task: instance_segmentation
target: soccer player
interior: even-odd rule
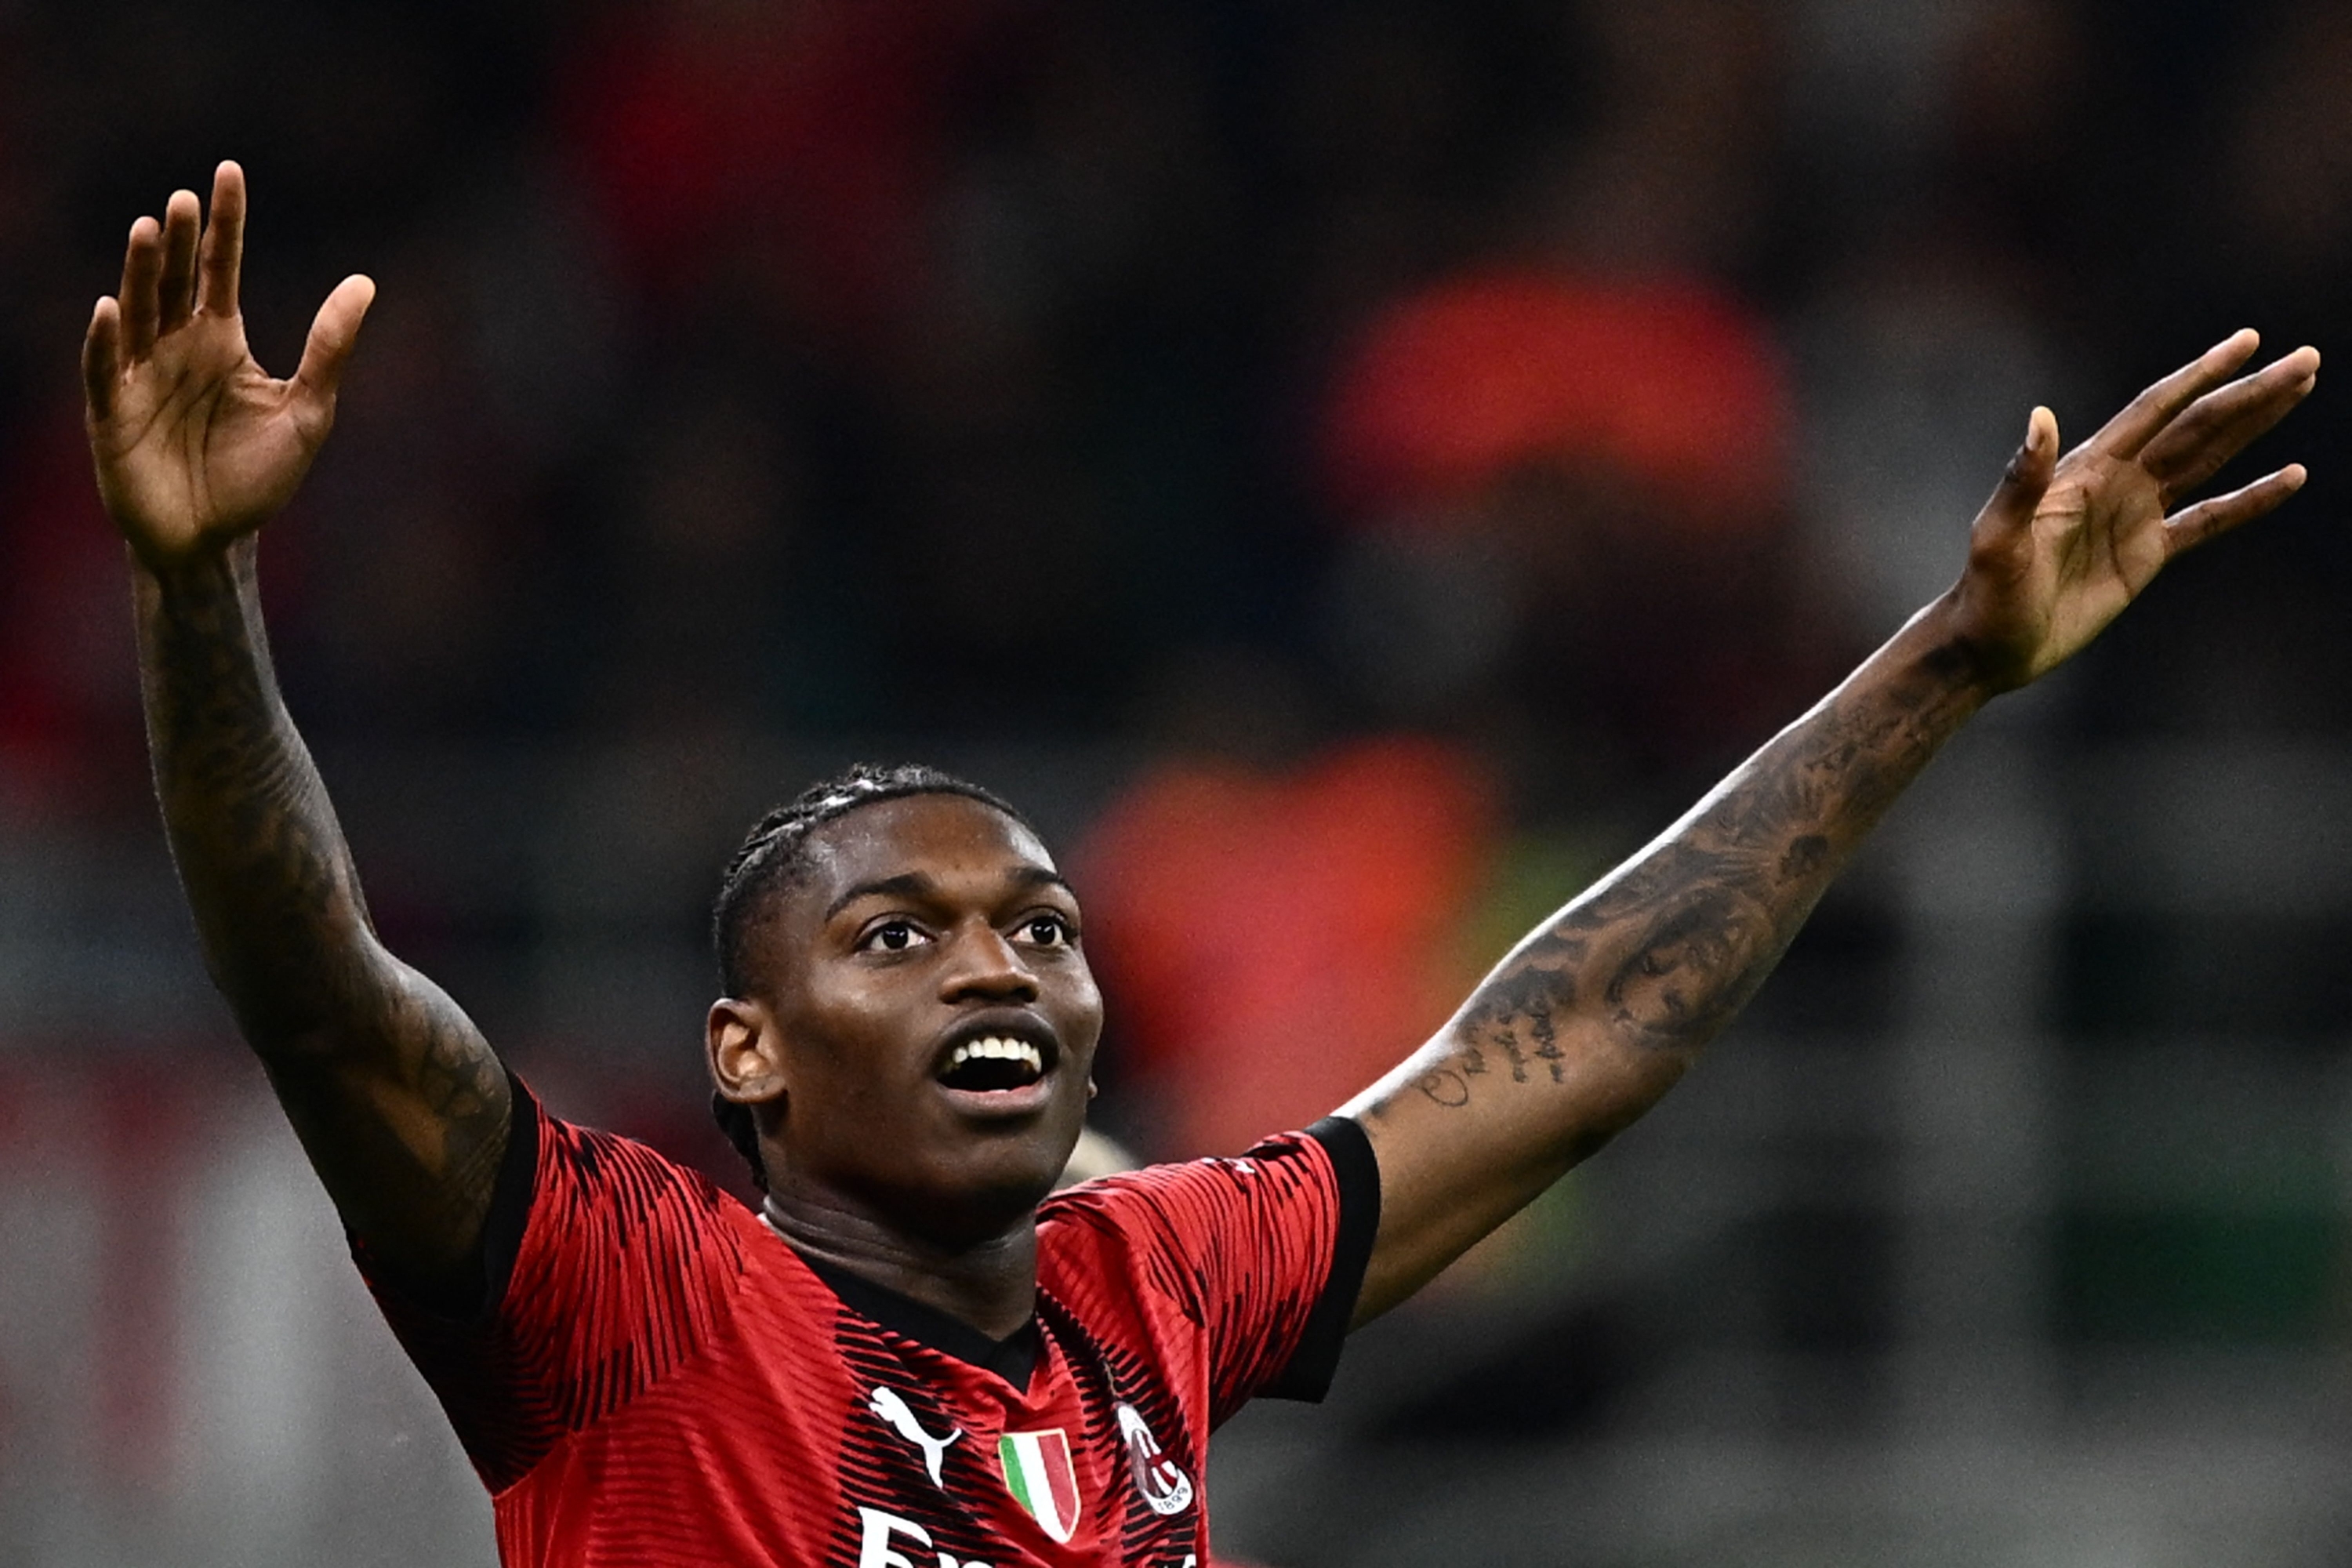
[[[2256,339],[2240,331],[2146,391],[2069,454],[2041,408],[1974,526],[1958,582],[1650,846],[1528,935],[1428,1044],[1329,1119],[1232,1157],[1116,1175],[1048,1196],[1081,1129],[1101,1016],[1076,896],[1016,811],[977,787],[920,769],[864,770],[816,788],[757,825],[725,875],[715,922],[724,991],[706,1022],[718,1105],[766,1192],[756,1212],[643,1146],[563,1122],[539,1105],[447,996],[379,943],[321,783],[277,694],[262,633],[254,536],[292,494],[320,446],[373,285],[352,277],[328,296],[291,380],[270,379],[248,355],[237,305],[246,186],[228,163],[215,174],[208,223],[190,191],[132,226],[118,296],[99,300],[84,346],[89,433],[102,500],[131,548],[156,791],[212,971],[348,1229],[358,1262],[494,1495],[501,1554],[509,1564],[1190,1565],[1208,1553],[1203,1448],[1212,1427],[1256,1394],[1320,1394],[1346,1330],[1390,1309],[1656,1101],[1759,985],[1834,874],[1892,801],[1970,714],[2079,650],[2179,552],[2273,509],[2304,481],[2299,466],[2174,510],[2311,389],[2319,357],[2306,347],[2242,376]]]

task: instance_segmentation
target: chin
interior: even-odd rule
[[[1025,1221],[1054,1188],[1076,1142],[1076,1132],[1029,1131],[1023,1135],[990,1139],[960,1151],[946,1162],[920,1204],[925,1213],[921,1227],[940,1239],[968,1244],[999,1236]]]

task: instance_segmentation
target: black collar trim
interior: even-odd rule
[[[795,1250],[795,1254],[845,1306],[890,1331],[999,1376],[1024,1393],[1043,1349],[1034,1315],[1003,1341],[992,1339],[975,1327],[931,1305],[881,1286],[830,1263]]]

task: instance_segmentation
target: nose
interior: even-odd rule
[[[974,1000],[1034,1002],[1039,994],[1037,980],[1013,942],[985,921],[975,921],[957,931],[952,941],[951,962],[944,966],[941,976],[941,999],[950,1002]]]

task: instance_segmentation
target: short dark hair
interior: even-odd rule
[[[776,894],[798,883],[809,871],[806,844],[814,830],[866,806],[894,799],[929,795],[956,795],[990,806],[1034,834],[1034,826],[1006,800],[986,788],[928,765],[907,763],[881,766],[861,763],[833,777],[814,783],[789,803],[772,808],[752,826],[726,866],[712,913],[712,936],[723,994],[744,996],[756,984],[749,954],[752,937],[772,917]],[[712,1095],[714,1120],[750,1164],[755,1184],[765,1192],[768,1181],[759,1148],[756,1121],[750,1107]]]

